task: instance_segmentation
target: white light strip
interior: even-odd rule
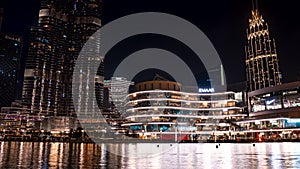
[[[265,119],[260,119],[254,120],[256,119],[251,120],[247,120],[236,122],[236,124],[240,124],[249,122],[264,121],[279,120],[287,120],[291,118],[267,118]]]
[[[151,123],[147,123],[150,124],[177,124],[174,122],[149,122]],[[185,125],[188,123],[176,123],[179,125]]]
[[[232,107],[216,108],[192,108],[182,107],[166,106],[150,106],[148,107],[142,107],[127,109],[126,112],[132,112],[136,110],[140,110],[157,109],[167,109],[184,110],[188,110],[193,111],[191,110],[198,111],[213,111],[220,110],[218,111],[224,110],[224,111],[236,109],[238,110],[243,108],[237,107]]]
[[[300,131],[300,128],[296,128],[292,129],[283,129],[263,130],[239,131],[197,131],[189,132],[185,131],[177,132],[178,135],[183,134],[208,134],[213,135],[211,134],[220,135],[227,134],[231,133],[231,135],[235,135],[239,133],[239,134],[244,133],[249,133],[258,132],[256,133],[263,132],[280,131],[284,132],[299,131]],[[147,133],[149,134],[160,135],[171,134],[175,134],[175,132],[171,132],[166,131],[162,132],[144,132],[143,134]],[[142,134],[142,132],[137,132],[140,133]]]
[[[127,126],[138,125],[142,125],[142,123],[126,123],[128,124],[123,124],[120,126]]]
[[[213,125],[213,126],[217,124],[211,123],[197,123],[194,125],[199,126],[208,126]]]
[[[173,122],[148,122],[150,123],[144,122],[146,123],[128,123],[120,125],[122,126],[128,126],[137,125],[141,125],[146,124],[144,125],[149,124],[164,124],[168,125],[171,124],[172,125],[177,124]],[[186,123],[177,123],[179,125],[186,125]]]
[[[216,93],[190,93],[177,91],[165,90],[146,90],[148,91],[143,91],[132,93],[126,96],[127,97],[134,95],[149,93],[167,93],[178,94],[182,95],[197,96],[212,96],[223,95],[234,94],[234,92],[230,92]]]
[[[230,132],[235,133],[246,133],[261,132],[268,132],[281,131],[286,132],[291,131],[295,131],[295,130],[299,131],[300,129],[300,128],[286,129],[282,128],[284,129],[271,129],[257,130],[253,130],[239,131],[232,132],[232,131]]]
[[[230,124],[228,123],[216,123],[218,124],[212,123],[195,123],[196,126],[217,126],[215,125],[225,127],[226,126],[230,126]]]
[[[193,101],[187,100],[177,99],[161,98],[155,98],[151,99],[143,99],[133,100],[126,103],[125,106],[131,103],[139,102],[150,101],[170,101],[179,102],[194,103],[211,103],[226,102],[226,103],[230,101],[238,102],[237,101],[237,100],[230,99],[228,100],[223,100],[207,101]]]
[[[151,114],[147,115],[139,115],[129,116],[125,118],[128,119],[132,118],[149,117],[170,117],[187,118],[197,118],[206,119],[211,118],[218,119],[222,119],[226,117],[240,117],[247,116],[246,114],[242,114],[230,115],[221,115],[209,116],[211,115],[204,116],[200,116],[184,115],[173,115],[169,114],[171,115],[161,114]]]
[[[196,132],[192,131],[194,132],[184,131],[181,131],[177,132],[177,135],[181,135],[196,134],[203,134],[201,135],[205,134],[209,135],[213,134],[214,131],[194,131]],[[137,132],[137,134],[141,134],[156,135],[164,135],[171,134],[175,134],[175,132],[171,132],[165,131],[163,132],[143,132],[145,133],[141,132]],[[223,133],[222,134],[223,136]]]

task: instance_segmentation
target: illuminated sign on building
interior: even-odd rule
[[[202,93],[211,93],[215,92],[214,88],[199,88],[199,92]]]
[[[294,119],[289,119],[285,122],[290,123],[300,123],[300,119],[296,118]]]
[[[266,101],[266,104],[269,105],[274,103],[275,101],[275,99],[270,100]]]

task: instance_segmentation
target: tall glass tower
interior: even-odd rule
[[[52,116],[62,116],[73,117],[75,114],[72,97],[72,76],[75,62],[82,48],[92,34],[93,34],[101,27],[101,0],[42,0],[39,16],[38,24],[32,27],[29,43],[29,48],[24,77],[24,81],[22,97],[23,106],[33,115]],[[98,75],[103,76],[103,70],[102,68]],[[98,90],[103,88],[100,86]]]
[[[270,37],[269,27],[267,23],[259,12],[257,2],[258,1],[254,0],[253,3],[252,18],[249,19],[249,27],[247,30],[247,35],[248,43],[245,48],[246,56],[246,62],[247,84],[248,92],[268,87],[279,85],[281,84],[282,78],[279,68],[275,40]]]
[[[18,88],[19,82],[18,78],[20,71],[20,62],[23,44],[23,40],[21,37],[14,35],[4,33],[0,32],[0,87],[0,109],[3,107],[9,107],[13,101],[18,98],[20,94],[20,90]]]

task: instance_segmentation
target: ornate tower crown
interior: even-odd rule
[[[253,0],[253,8],[251,13],[252,15],[249,21],[249,27],[247,30],[247,37],[248,43],[245,48],[246,56],[246,63],[247,81],[248,91],[251,91],[260,89],[281,84],[281,75],[279,71],[278,61],[276,47],[274,39],[270,38],[269,27],[267,23],[259,12],[258,9],[257,0]]]

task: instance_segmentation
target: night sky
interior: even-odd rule
[[[252,9],[251,0],[229,0],[225,1],[215,0],[206,1],[192,0],[187,1],[171,0],[103,0],[103,25],[122,16],[139,12],[162,12],[172,14],[184,18],[197,26],[206,34],[213,44],[219,54],[224,65],[228,83],[233,84],[245,81],[245,54],[244,47],[247,43],[245,30],[248,26],[248,19],[250,18]],[[299,53],[300,25],[297,1],[291,0],[258,0],[259,4],[259,9],[264,18],[269,23],[271,36],[275,38],[276,41],[280,67],[283,77],[284,82],[300,80]],[[200,61],[195,60],[196,56],[187,47],[171,38],[154,35],[146,35],[142,36],[136,36],[125,40],[114,47],[108,55],[105,65],[106,69],[105,73],[107,77],[111,76],[114,69],[121,61],[125,57],[138,50],[151,47],[159,47],[173,52],[183,59],[191,68],[198,80],[201,81],[206,79],[206,74],[201,65]],[[39,0],[1,0],[0,4],[4,11],[3,32],[15,34],[22,36],[27,40],[31,26],[37,22],[40,3]],[[26,49],[23,57],[23,65],[26,56]],[[181,48],[180,52],[177,48]],[[146,77],[151,79],[153,77]],[[25,50],[27,45],[24,46]]]

